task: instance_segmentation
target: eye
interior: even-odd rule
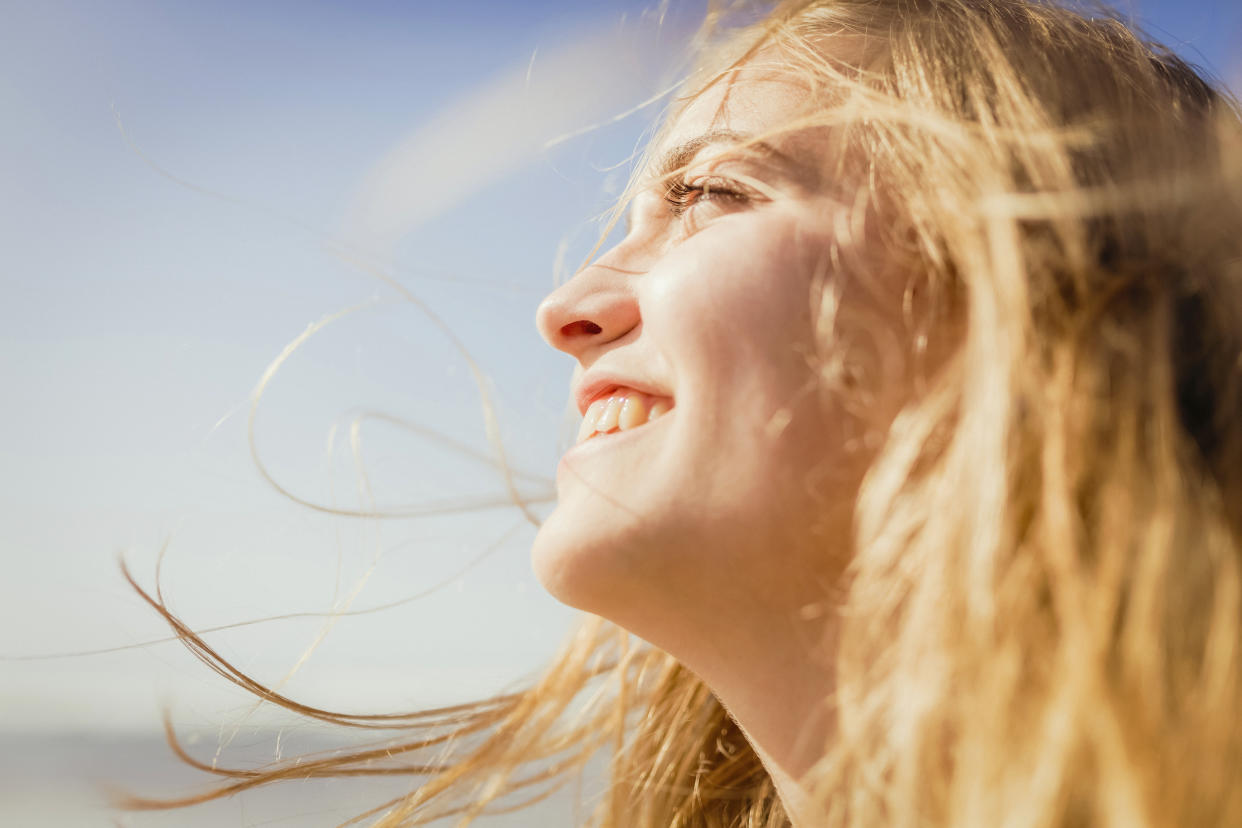
[[[695,178],[684,177],[671,180],[664,193],[664,199],[668,206],[669,212],[674,216],[680,216],[695,207],[708,202],[722,206],[729,204],[740,204],[751,198],[748,189],[728,179],[712,176]]]

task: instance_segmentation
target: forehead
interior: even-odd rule
[[[666,175],[691,163],[701,154],[734,154],[730,150],[784,166],[787,172],[799,171],[807,181],[814,180],[828,152],[828,135],[825,128],[805,125],[805,118],[814,108],[811,91],[802,79],[773,61],[763,61],[757,58],[718,77],[700,92],[692,96],[671,117],[653,152],[653,168],[648,171],[650,177]]]
[[[810,92],[808,86],[792,72],[773,61],[756,59],[717,77],[704,89],[690,98],[672,117],[667,140],[675,142],[695,134],[722,130],[759,133],[777,130],[798,116],[809,104]]]

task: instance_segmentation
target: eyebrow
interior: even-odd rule
[[[754,134],[743,133],[725,129],[716,129],[698,135],[687,140],[665,152],[655,166],[657,177],[665,177],[693,162],[704,149],[715,144],[725,144],[742,145],[744,149],[753,150],[765,159],[777,162],[779,166],[787,168],[790,173],[801,169],[803,165],[786,153],[778,149],[770,143],[757,138]]]

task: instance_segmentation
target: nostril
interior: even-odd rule
[[[569,337],[573,337],[577,335],[592,335],[602,333],[602,328],[595,323],[587,320],[578,320],[562,326],[561,331],[562,336]]]

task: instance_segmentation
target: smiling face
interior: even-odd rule
[[[630,229],[623,241],[547,298],[538,311],[538,325],[547,342],[577,359],[573,396],[584,419],[578,441],[558,467],[558,506],[541,528],[534,549],[535,570],[548,590],[564,602],[609,618],[669,650],[698,619],[708,623],[724,609],[741,614],[792,613],[824,597],[848,554],[849,516],[863,468],[859,453],[845,450],[850,425],[822,388],[818,358],[824,352],[813,295],[833,279],[828,251],[845,208],[821,181],[831,147],[824,130],[778,131],[809,105],[807,90],[782,74],[737,71],[701,93],[677,116],[658,148],[659,168],[649,172],[632,208]]]

